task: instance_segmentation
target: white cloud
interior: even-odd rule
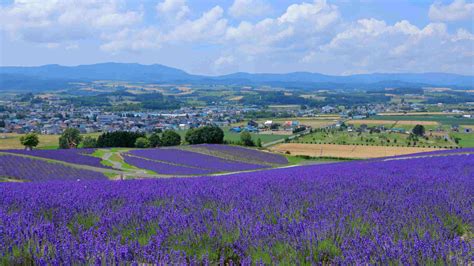
[[[224,34],[227,27],[227,20],[223,16],[223,10],[220,6],[216,6],[206,12],[200,17],[194,20],[186,20],[166,34],[166,39],[169,41],[181,41],[185,42],[201,40],[213,42]]]
[[[85,0],[81,1],[67,0],[16,0],[10,6],[0,7],[0,28],[8,32],[14,38],[22,39],[33,42],[50,43],[56,43],[71,40],[77,40],[95,36],[99,33],[115,30],[119,28],[132,25],[141,21],[143,15],[139,12],[125,10],[125,7],[117,0]]]
[[[178,21],[184,19],[190,13],[190,9],[187,4],[186,0],[165,0],[165,1],[158,3],[156,7],[159,16],[162,16],[172,20]]]
[[[311,29],[320,30],[325,28],[339,19],[339,12],[337,6],[328,4],[326,0],[316,0],[312,3],[293,4],[289,6],[284,14],[278,18],[280,23],[285,23],[296,24],[302,27],[305,26]]]
[[[247,18],[258,17],[269,13],[272,9],[271,5],[264,0],[234,0],[233,4],[229,7],[229,14],[236,18]]]
[[[319,50],[307,54],[300,60],[305,63],[320,64],[326,63],[332,59],[333,68],[344,69],[347,73],[364,72],[407,72],[415,71],[420,72],[441,71],[461,73],[472,68],[473,57],[471,52],[473,43],[472,34],[465,30],[461,30],[454,34],[449,34],[446,25],[442,23],[431,23],[420,29],[406,21],[402,21],[389,26],[385,21],[373,19],[361,19],[337,35],[328,43],[321,46]]]
[[[446,5],[441,4],[443,3],[437,2],[431,5],[429,11],[429,16],[431,20],[436,21],[449,21],[472,20],[474,17],[474,3],[467,3],[463,0],[454,0],[450,5]]]

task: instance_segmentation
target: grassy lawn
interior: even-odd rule
[[[315,132],[301,137],[294,141],[296,143],[331,144],[354,145],[367,145],[394,146],[407,146],[409,142],[413,145],[413,141],[409,141],[407,134],[395,133],[362,133],[341,131],[333,130],[335,131],[323,132]],[[416,147],[422,147],[435,146],[439,147],[452,146],[456,146],[455,143],[447,142],[440,136],[434,136],[427,139],[419,138]]]
[[[20,137],[25,134],[7,133],[0,133],[0,149],[24,149],[20,142]],[[58,149],[59,145],[59,139],[60,135],[39,135],[39,142],[38,149]],[[101,133],[93,133],[89,134],[80,134],[84,137],[89,136],[97,137]]]
[[[459,145],[460,146],[464,148],[469,148],[474,147],[474,134],[472,133],[452,133],[449,135],[453,138],[455,137],[460,138]]]

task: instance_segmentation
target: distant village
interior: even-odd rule
[[[363,119],[381,112],[419,111],[421,107],[415,104],[410,105],[406,104],[392,105],[380,104],[357,106],[348,109],[329,105],[318,108],[311,108],[294,105],[266,106],[265,111],[269,110],[282,117],[291,117],[291,119],[283,122],[276,122],[269,118],[257,122],[257,118],[249,118],[248,114],[261,112],[264,107],[254,106],[244,106],[228,104],[204,107],[183,107],[177,110],[163,111],[140,111],[112,112],[106,111],[99,107],[84,107],[67,104],[56,96],[46,97],[47,103],[28,104],[14,101],[9,101],[0,103],[4,107],[0,111],[0,133],[16,133],[21,134],[32,132],[51,135],[60,134],[68,127],[77,128],[82,133],[125,131],[150,133],[160,129],[183,130],[200,127],[206,125],[213,125],[229,128],[231,132],[239,133],[243,131],[264,133],[270,131],[278,131],[284,134],[291,134],[303,131],[312,127],[303,123],[299,118],[315,117],[333,114],[339,117],[333,121],[335,123],[325,126],[329,128],[338,128],[345,124],[344,129],[349,131],[356,130],[350,123],[350,119]],[[471,118],[471,114],[466,114],[456,110],[449,111],[458,114]],[[361,125],[358,130],[366,130],[367,125]],[[405,131],[405,129],[390,128],[394,130]],[[452,131],[460,130],[453,125]],[[384,127],[377,130],[386,130]]]

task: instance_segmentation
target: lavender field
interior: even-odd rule
[[[132,150],[127,154],[134,156],[160,162],[180,166],[205,170],[212,172],[227,172],[253,170],[267,168],[267,165],[254,164],[231,160],[228,160],[217,157],[199,153],[177,149],[146,149],[142,150]]]
[[[20,154],[38,157],[49,159],[57,160],[66,162],[76,164],[86,165],[96,167],[107,167],[101,164],[101,159],[91,156],[95,149],[61,149],[57,150],[4,150],[4,152]]]
[[[465,265],[473,262],[474,194],[474,155],[463,155],[384,161],[362,161],[277,169],[224,176],[187,178],[121,181],[94,181],[39,183],[0,183],[0,264],[107,264],[227,264],[231,262],[248,265],[257,263],[272,264],[454,264]]]
[[[268,164],[283,165],[288,163],[288,160],[283,156],[279,154],[264,152],[253,149],[236,146],[223,145],[213,144],[202,144],[193,146],[193,148],[198,149],[204,149],[213,152],[217,155],[221,154],[226,155],[235,160],[245,160],[252,161],[256,163]]]
[[[26,157],[10,155],[0,155],[0,177],[23,181],[32,181],[36,182],[43,181],[55,181],[78,180],[107,179],[105,175],[101,173],[83,169],[68,166],[58,163],[51,163],[43,160],[39,160]]]

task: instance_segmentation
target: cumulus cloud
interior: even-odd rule
[[[272,8],[270,4],[263,0],[234,0],[233,4],[229,7],[229,14],[236,18],[247,18],[258,17],[266,14],[271,12]]]
[[[166,18],[178,21],[181,20],[186,17],[190,13],[190,9],[187,4],[186,0],[165,0],[165,1],[158,3],[156,7],[159,16],[166,17]]]
[[[397,72],[414,71],[423,72],[438,71],[455,72],[459,73],[472,68],[472,34],[463,29],[455,34],[449,34],[446,25],[442,23],[431,23],[422,28],[418,28],[407,21],[401,21],[389,26],[385,21],[374,19],[361,19],[344,31],[339,33],[327,44],[320,46],[319,50],[308,54],[301,60],[305,62],[320,63],[326,63],[329,58],[334,58],[333,64],[337,68],[344,68],[351,73],[362,72]]]
[[[324,0],[317,0],[290,5],[278,15],[258,18],[261,9],[256,7],[272,2],[261,0],[235,0],[226,13],[221,6],[212,6],[200,13],[194,13],[185,0],[161,0],[151,4],[153,17],[144,21],[142,11],[130,10],[123,0],[17,0],[11,4],[0,6],[0,30],[7,32],[11,42],[19,39],[53,49],[83,49],[77,43],[84,38],[98,42],[101,50],[108,53],[137,52],[149,53],[175,45],[192,49],[201,44],[210,47],[199,63],[208,65],[208,71],[215,73],[252,69],[258,71],[288,71],[305,70],[335,74],[364,73],[368,72],[441,71],[474,74],[473,59],[474,36],[469,28],[453,28],[444,21],[464,19],[472,14],[473,5],[457,0],[447,5],[436,3],[430,6],[430,17],[433,21],[425,25],[415,25],[405,19],[392,24],[380,19],[364,18],[354,21],[345,21],[336,5]]]
[[[451,4],[447,5],[443,5],[442,3],[438,2],[431,5],[429,11],[429,16],[431,20],[436,21],[453,21],[468,20],[468,19],[472,20],[474,16],[474,3],[467,3],[463,0],[454,0]]]
[[[139,22],[143,15],[139,12],[125,10],[125,7],[118,0],[87,0],[83,1],[65,0],[60,1],[52,0],[15,0],[11,5],[0,8],[0,24],[1,29],[7,31],[14,38],[22,39],[33,42],[48,43],[56,43],[64,41],[83,39],[94,36],[98,33],[114,30],[123,27],[129,26]]]

